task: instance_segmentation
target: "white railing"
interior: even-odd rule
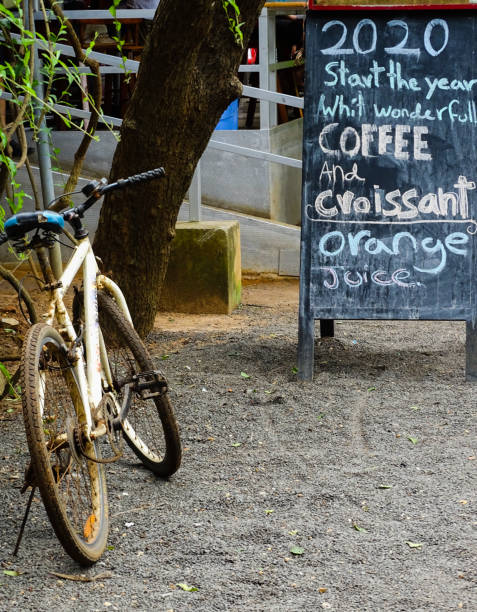
[[[277,124],[276,104],[281,104],[302,109],[304,105],[303,98],[276,92],[276,71],[280,65],[269,61],[271,56],[275,61],[275,12],[263,9],[258,22],[259,40],[259,64],[241,65],[238,72],[258,72],[260,87],[243,86],[243,95],[260,100],[260,129],[267,129]],[[216,140],[212,136],[208,146],[215,149],[297,168],[303,167],[301,160]],[[122,74],[126,71],[137,73],[140,62],[91,50],[88,56],[101,64],[101,74]],[[197,221],[201,219],[201,187],[199,162],[189,190],[189,219]],[[69,19],[75,21],[89,20],[112,21],[112,16],[109,11],[99,10],[85,10],[81,11],[64,11],[64,15]],[[140,9],[142,10],[117,10],[116,15],[119,20],[131,18],[153,19],[155,10]],[[54,109],[87,120],[91,113],[85,110],[55,104]],[[74,52],[71,46],[58,43],[54,47],[65,56],[74,57]],[[101,121],[119,128],[123,120],[110,116],[102,116]],[[47,49],[47,44],[42,41],[37,41],[38,48]],[[39,10],[35,14],[35,19],[42,20],[44,15]],[[79,72],[91,72],[88,68],[79,67]],[[54,15],[50,11],[49,16],[54,19]],[[10,97],[4,94],[5,99]]]

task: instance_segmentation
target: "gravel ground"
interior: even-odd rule
[[[141,467],[130,452],[108,470],[111,525],[108,550],[95,566],[85,571],[70,560],[56,540],[39,499],[35,501],[18,557],[11,556],[26,500],[18,495],[28,457],[20,413],[13,401],[0,404],[0,471],[2,520],[0,524],[0,610],[46,610],[271,611],[477,610],[477,492],[476,387],[464,381],[464,323],[439,322],[337,322],[335,339],[316,339],[314,382],[300,384],[294,372],[297,348],[297,283],[290,281],[245,286],[243,305],[230,316],[191,316],[161,313],[148,346],[167,371],[184,448],[183,466],[169,481],[158,480]],[[11,577],[2,570],[17,570],[21,575]],[[196,591],[184,591],[179,584],[196,587]],[[88,577],[89,582],[73,581],[71,577]],[[51,572],[70,575],[62,579]]]

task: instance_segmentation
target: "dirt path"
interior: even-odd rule
[[[18,558],[11,556],[25,501],[18,496],[27,455],[20,415],[11,401],[0,406],[0,472],[2,520],[0,524],[0,610],[144,610],[205,611],[241,610],[288,611],[330,609],[341,611],[477,610],[477,394],[475,386],[464,382],[464,323],[337,322],[335,339],[316,340],[314,383],[296,381],[297,283],[293,281],[245,286],[243,304],[231,317],[160,314],[149,347],[168,374],[184,448],[183,466],[168,483],[154,479],[128,454],[107,472],[112,521],[108,552],[95,567],[85,572],[68,559],[55,539],[38,499]],[[58,578],[49,572],[100,577],[88,583]],[[196,587],[198,591],[183,591],[179,583]],[[19,576],[5,575],[3,569],[21,571]]]

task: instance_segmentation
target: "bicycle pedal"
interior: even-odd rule
[[[137,373],[133,377],[133,381],[134,383],[133,390],[140,395],[141,399],[145,400],[164,395],[168,389],[167,383],[163,376],[155,370]]]

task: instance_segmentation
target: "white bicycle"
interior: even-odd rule
[[[146,348],[133,327],[125,299],[118,286],[100,272],[82,218],[86,210],[108,191],[133,186],[140,182],[162,177],[165,170],[158,168],[108,185],[106,179],[91,182],[81,190],[88,197],[82,204],[59,213],[48,211],[19,213],[5,222],[5,234],[0,236],[0,244],[9,239],[18,252],[35,251],[51,298],[43,321],[30,327],[22,347],[22,400],[27,439],[31,458],[24,488],[38,486],[49,518],[59,540],[70,556],[83,565],[90,565],[99,559],[106,546],[109,524],[104,464],[117,460],[121,456],[123,438],[146,467],[159,476],[168,477],[178,469],[181,459],[181,448],[177,424],[167,394],[167,383],[162,373],[156,369]],[[73,227],[75,247],[60,279],[54,278],[48,259],[48,249],[64,231],[65,220]],[[75,293],[72,318],[64,304],[64,296],[82,266],[83,288]]]

